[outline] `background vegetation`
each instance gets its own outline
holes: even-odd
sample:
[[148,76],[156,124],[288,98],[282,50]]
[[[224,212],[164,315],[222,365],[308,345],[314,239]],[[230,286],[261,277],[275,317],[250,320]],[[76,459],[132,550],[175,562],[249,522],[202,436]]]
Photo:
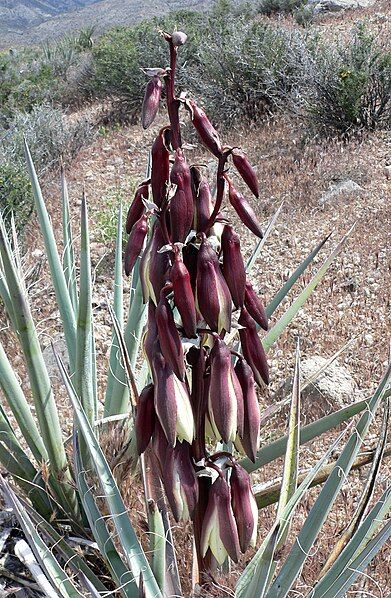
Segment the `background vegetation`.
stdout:
[[[73,120],[67,115],[87,104],[99,102],[105,106],[102,118],[105,126],[114,122],[133,121],[138,117],[145,86],[145,76],[139,65],[165,65],[164,42],[156,36],[156,30],[184,29],[190,37],[180,56],[179,85],[196,98],[202,97],[205,109],[219,128],[237,122],[256,122],[283,111],[293,115],[308,132],[308,136],[345,137],[367,130],[391,127],[391,49],[360,26],[342,39],[325,41],[309,23],[312,17],[306,4],[295,0],[263,0],[256,6],[238,6],[226,0],[220,0],[209,13],[177,12],[163,18],[144,21],[133,27],[115,27],[95,40],[93,28],[84,29],[76,35],[37,47],[0,53],[0,138],[2,142],[0,157],[0,178],[7,182],[11,171],[25,184],[15,186],[10,200],[5,182],[0,189],[0,207],[28,205],[25,174],[19,160],[22,135],[26,135],[36,158],[38,171],[57,162],[60,155],[74,155],[81,145],[91,139],[94,129],[102,124],[83,118]],[[275,12],[294,14],[306,28],[293,27],[264,17]]]

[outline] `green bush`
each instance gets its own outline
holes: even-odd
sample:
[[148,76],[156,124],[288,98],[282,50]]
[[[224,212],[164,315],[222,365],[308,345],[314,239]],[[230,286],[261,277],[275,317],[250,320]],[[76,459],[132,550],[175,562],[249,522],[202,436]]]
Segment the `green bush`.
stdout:
[[228,124],[235,120],[255,120],[273,111],[282,105],[286,106],[287,100],[295,89],[300,85],[306,52],[305,39],[300,33],[269,25],[256,20],[252,21],[243,18],[231,20],[222,19],[209,31],[208,36],[199,51],[198,64],[187,70],[188,86],[198,96],[202,95],[209,115],[219,124]]
[[364,27],[359,27],[349,42],[332,47],[323,47],[314,59],[307,109],[308,118],[316,128],[327,135],[337,134],[347,135],[360,129],[374,129],[378,127],[391,128],[391,53],[386,51],[378,45],[374,37],[366,32]]
[[261,0],[258,11],[269,16],[275,13],[292,14],[298,9],[301,8],[307,4],[307,0]]
[[9,223],[12,214],[14,214],[17,230],[22,230],[31,215],[33,207],[33,199],[29,180],[26,171],[16,164],[4,163],[0,163],[0,210],[5,221]]
[[3,139],[0,155],[0,160],[11,161],[24,165],[23,137],[25,137],[29,145],[33,150],[36,157],[37,167],[40,173],[44,167],[45,171],[62,157],[73,157],[86,141],[91,138],[93,131],[91,123],[85,119],[81,119],[75,122],[68,122],[61,110],[46,104],[35,106],[30,113],[16,112],[12,121],[8,122],[6,127],[0,130],[0,135]]
[[0,52],[0,104],[2,108],[1,113],[2,118],[11,116],[15,110],[30,111],[34,105],[40,104],[51,99],[53,95],[53,91],[55,83],[55,76],[52,67],[44,61],[42,53],[38,50],[25,49],[20,51],[8,52]]

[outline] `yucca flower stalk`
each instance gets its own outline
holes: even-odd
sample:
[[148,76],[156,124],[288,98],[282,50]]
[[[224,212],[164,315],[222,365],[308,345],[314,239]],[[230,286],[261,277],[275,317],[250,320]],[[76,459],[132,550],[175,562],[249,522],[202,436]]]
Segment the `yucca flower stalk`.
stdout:
[[[248,202],[234,189],[227,174],[230,162],[257,197],[258,187],[255,172],[244,154],[228,146],[224,147],[206,114],[195,102],[176,95],[175,82],[178,47],[187,41],[184,33],[163,34],[170,50],[170,68],[149,70],[153,75],[146,88],[143,106],[143,127],[148,128],[157,114],[161,96],[161,78],[165,85],[169,123],[163,127],[153,143],[150,180],[140,183],[127,217],[128,244],[125,254],[125,273],[129,274],[135,263],[150,219],[154,219],[152,238],[143,250],[141,274],[143,288],[153,290],[144,294],[144,300],[149,302],[145,351],[149,364],[151,382],[144,388],[137,406],[136,427],[139,453],[153,451],[161,465],[160,476],[176,520],[191,517],[199,528],[194,535],[203,544],[196,547],[201,571],[215,558],[221,564],[224,553],[237,561],[240,551],[245,552],[257,526],[255,510],[248,505],[256,505],[247,474],[235,462],[231,475],[229,466],[216,464],[215,443],[221,441],[234,449],[234,444],[251,459],[255,459],[260,434],[251,425],[260,421],[259,405],[255,395],[254,379],[267,381],[266,358],[256,331],[256,324],[244,307],[247,298],[259,320],[264,311],[261,299],[256,297],[247,278],[238,235],[231,223],[220,217],[229,188],[230,200],[246,225],[258,235],[262,237],[260,226]],[[188,164],[181,134],[179,112],[182,107],[186,109],[204,147],[217,159],[216,196],[211,196],[209,183],[197,167]],[[245,320],[250,332],[242,336],[250,361],[233,349],[233,340],[227,338],[235,321]],[[214,477],[217,469],[219,478],[208,487],[198,482],[200,476]],[[234,454],[224,453],[223,463],[234,463]],[[221,221],[222,236],[216,236],[214,225]],[[239,355],[241,382],[234,366]],[[231,529],[226,537],[223,531],[228,522]],[[200,518],[201,504],[208,508]],[[198,363],[203,363],[202,372],[198,375]],[[153,208],[145,199],[152,196]],[[167,475],[171,469],[182,473]],[[220,536],[215,528],[220,520]],[[235,482],[231,499],[231,481]]]

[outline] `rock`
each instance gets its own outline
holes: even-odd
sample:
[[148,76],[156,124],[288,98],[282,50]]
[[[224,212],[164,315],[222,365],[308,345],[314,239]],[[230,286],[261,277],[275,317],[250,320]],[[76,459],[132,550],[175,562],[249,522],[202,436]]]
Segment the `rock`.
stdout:
[[[310,384],[303,389],[301,393],[301,409],[304,416],[310,415],[310,417],[321,417],[354,401],[354,397],[357,392],[357,384],[348,369],[337,362],[334,362]],[[300,365],[302,383],[313,376],[327,363],[328,359],[320,356],[314,356],[303,359]],[[292,379],[287,379],[277,392],[278,400],[285,398],[290,394],[292,387]]]
[[366,8],[374,4],[374,0],[309,0],[308,4],[312,6],[315,12],[337,12],[343,10],[349,9]]
[[391,179],[391,165],[387,165],[385,166],[384,167],[384,172],[385,176],[387,179]]
[[355,192],[360,192],[364,189],[354,181],[349,179],[350,180],[343,181],[336,184],[331,184],[328,191],[320,198],[319,203],[323,205],[338,196]]
[[[48,373],[50,378],[54,378],[58,380],[60,376],[58,368],[52,346],[52,344],[50,344],[44,348],[42,352]],[[62,334],[58,333],[52,338],[52,342],[55,350],[63,362],[69,372],[69,360],[67,348],[65,340]]]

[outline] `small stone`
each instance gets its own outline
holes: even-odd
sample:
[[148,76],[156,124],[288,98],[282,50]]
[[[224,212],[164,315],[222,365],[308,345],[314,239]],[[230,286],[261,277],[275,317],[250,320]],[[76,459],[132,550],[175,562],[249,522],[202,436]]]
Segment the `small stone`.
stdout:
[[360,192],[364,189],[354,181],[349,179],[341,182],[337,184],[331,184],[328,191],[320,198],[319,203],[322,205],[337,197],[355,192]]
[[[354,397],[357,390],[357,385],[349,370],[335,361],[331,364],[319,375],[317,375],[318,371],[327,364],[328,359],[318,355],[303,359],[300,365],[302,382],[316,375],[314,380],[302,390],[301,397],[302,408],[303,414],[313,415],[315,411],[317,416],[322,416],[334,409],[341,407],[354,401]],[[292,378],[285,381],[277,392],[278,400],[285,398],[290,394],[292,387]]]
[[374,342],[374,338],[372,334],[367,334],[364,336],[364,340],[367,345],[372,345]]

